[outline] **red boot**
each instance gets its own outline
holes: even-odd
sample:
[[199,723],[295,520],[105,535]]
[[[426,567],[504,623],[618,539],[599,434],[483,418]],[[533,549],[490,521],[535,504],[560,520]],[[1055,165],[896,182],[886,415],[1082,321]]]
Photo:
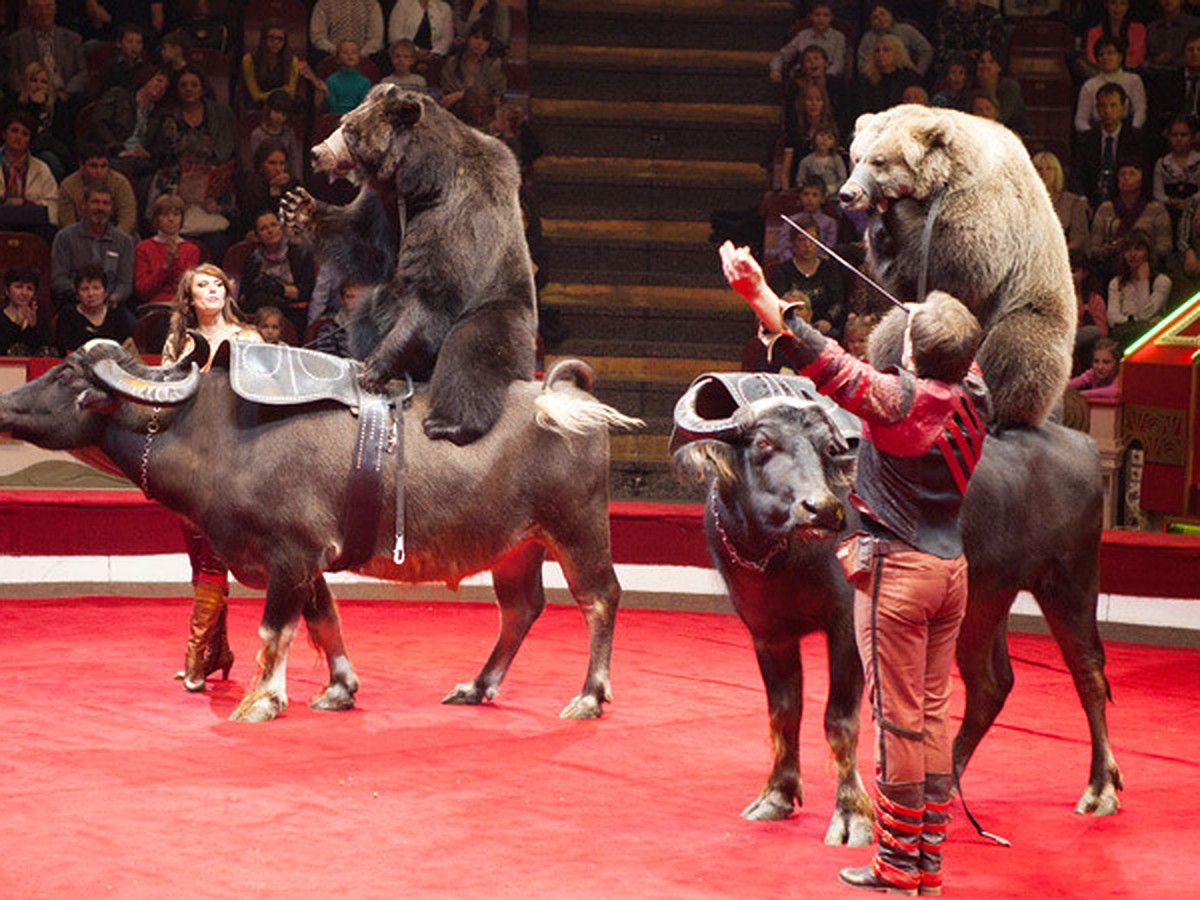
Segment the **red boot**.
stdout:
[[920,895],[940,895],[942,891],[942,845],[946,836],[950,815],[952,776],[948,774],[927,774],[925,784],[925,807],[919,857],[920,883]]
[[915,897],[922,880],[918,865],[924,806],[924,783],[886,784],[877,782],[877,791],[875,832],[878,843],[877,853],[869,866],[843,869],[839,874],[839,879],[849,886],[874,891]]

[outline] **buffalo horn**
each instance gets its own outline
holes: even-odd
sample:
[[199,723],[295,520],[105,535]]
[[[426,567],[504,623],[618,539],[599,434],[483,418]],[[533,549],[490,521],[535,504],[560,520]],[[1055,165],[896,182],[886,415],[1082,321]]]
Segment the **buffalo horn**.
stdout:
[[159,406],[179,405],[189,399],[195,392],[199,383],[199,371],[193,359],[194,354],[172,365],[156,368],[144,365],[129,353],[111,342],[96,340],[85,345],[84,351],[100,351],[106,354],[92,363],[92,370],[97,380],[119,395],[141,402]]

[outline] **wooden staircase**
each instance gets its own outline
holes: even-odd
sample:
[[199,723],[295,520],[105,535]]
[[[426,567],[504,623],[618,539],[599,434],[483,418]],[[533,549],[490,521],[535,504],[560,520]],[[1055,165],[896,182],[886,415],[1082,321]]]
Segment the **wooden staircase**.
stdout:
[[535,166],[534,184],[542,219],[544,264],[550,279],[541,301],[561,318],[566,336],[551,355],[584,357],[597,371],[600,398],[648,421],[644,432],[613,436],[613,496],[622,499],[696,500],[696,490],[679,486],[670,475],[667,445],[674,404],[693,378],[704,371],[738,369],[743,345],[753,332],[753,318],[723,285],[709,223],[712,211],[756,208],[770,184],[766,162],[779,125],[779,97],[766,79],[767,62],[784,40],[793,12],[784,0],[543,0],[529,46],[533,123],[547,151]]

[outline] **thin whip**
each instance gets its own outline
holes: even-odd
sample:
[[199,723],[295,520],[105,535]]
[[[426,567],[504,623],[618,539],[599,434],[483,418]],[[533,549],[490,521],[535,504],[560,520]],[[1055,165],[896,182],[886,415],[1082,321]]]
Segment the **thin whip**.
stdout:
[[792,218],[785,214],[780,214],[782,220],[817,246],[846,268],[857,275],[878,291],[896,306],[907,311],[905,304],[831,248],[799,226]]

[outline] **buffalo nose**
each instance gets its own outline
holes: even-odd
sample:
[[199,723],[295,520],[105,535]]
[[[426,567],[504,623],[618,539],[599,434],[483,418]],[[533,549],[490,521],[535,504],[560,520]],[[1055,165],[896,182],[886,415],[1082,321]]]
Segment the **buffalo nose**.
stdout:
[[844,523],[844,511],[841,503],[833,495],[822,498],[809,498],[802,501],[802,506],[810,516],[811,524],[831,530],[840,530]]

